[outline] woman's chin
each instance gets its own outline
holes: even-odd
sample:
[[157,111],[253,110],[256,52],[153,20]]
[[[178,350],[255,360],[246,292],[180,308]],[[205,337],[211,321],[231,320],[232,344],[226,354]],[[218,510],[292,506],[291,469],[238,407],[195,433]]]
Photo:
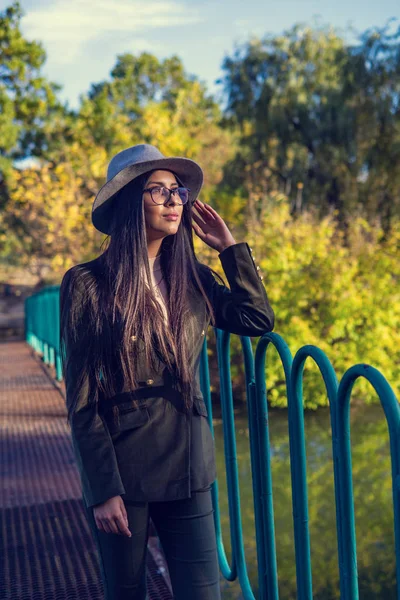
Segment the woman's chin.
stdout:
[[160,225],[152,227],[147,227],[148,234],[152,238],[155,234],[157,238],[160,234],[164,234],[164,236],[177,234],[178,229],[180,223],[174,222],[165,222]]
[[167,223],[163,224],[162,230],[166,232],[168,235],[176,233],[179,227],[180,222],[165,222]]

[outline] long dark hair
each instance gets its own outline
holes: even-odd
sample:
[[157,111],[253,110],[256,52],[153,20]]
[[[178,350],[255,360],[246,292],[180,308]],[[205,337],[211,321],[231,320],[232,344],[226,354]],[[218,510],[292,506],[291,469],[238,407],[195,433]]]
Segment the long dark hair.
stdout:
[[[96,274],[81,265],[72,267],[68,290],[60,290],[61,307],[60,324],[61,347],[72,344],[70,355],[75,364],[79,363],[79,374],[75,368],[73,385],[75,393],[66,396],[69,421],[79,401],[79,395],[84,389],[89,402],[97,402],[100,397],[107,399],[122,391],[129,391],[138,388],[138,372],[139,352],[144,352],[145,363],[156,369],[157,354],[165,364],[181,392],[185,409],[190,410],[192,387],[194,377],[190,353],[190,334],[193,323],[190,299],[195,291],[202,294],[213,326],[215,322],[214,312],[201,282],[201,269],[210,269],[196,259],[193,242],[191,202],[186,203],[183,208],[181,222],[176,234],[164,238],[161,247],[160,264],[168,292],[167,306],[169,323],[165,323],[162,310],[146,280],[151,282],[147,246],[142,191],[154,170],[138,177],[120,191],[114,201],[112,215],[111,234],[105,241],[108,246],[100,258],[100,272]],[[61,296],[65,294],[71,299],[71,309],[63,309],[66,305]],[[63,375],[70,378],[67,360],[63,359]],[[114,417],[118,418],[118,406],[113,408]],[[134,334],[140,345],[131,343]],[[212,271],[221,281],[218,274]]]

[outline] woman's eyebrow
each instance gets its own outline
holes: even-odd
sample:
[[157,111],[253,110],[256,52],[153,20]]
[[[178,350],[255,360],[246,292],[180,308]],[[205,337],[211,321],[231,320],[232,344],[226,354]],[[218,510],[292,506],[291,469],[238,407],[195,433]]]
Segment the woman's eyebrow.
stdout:
[[[168,185],[164,182],[160,181],[150,181],[147,185],[153,184],[154,183],[159,184],[164,186]],[[174,182],[170,184],[172,185],[170,186],[174,185],[178,185],[178,186],[180,185],[176,182]]]

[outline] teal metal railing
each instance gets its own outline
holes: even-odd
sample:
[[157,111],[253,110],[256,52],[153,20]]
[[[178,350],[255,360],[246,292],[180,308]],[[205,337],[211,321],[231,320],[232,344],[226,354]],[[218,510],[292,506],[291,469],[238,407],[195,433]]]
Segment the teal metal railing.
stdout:
[[27,342],[38,352],[43,355],[43,359],[45,363],[54,366],[56,373],[56,377],[59,382],[62,378],[62,366],[60,353],[59,326],[59,290],[60,286],[56,285],[44,288],[40,291],[26,298],[24,307],[25,319],[25,337]]
[[[264,335],[259,339],[254,354],[250,338],[243,336],[241,340],[244,360],[247,398],[258,572],[258,598],[264,600],[279,600],[269,436],[268,406],[266,389],[267,349],[270,343],[276,348],[284,369],[287,389],[290,463],[291,468],[292,500],[298,600],[309,600],[313,599],[307,491],[305,439],[302,386],[304,365],[307,358],[311,357],[319,368],[326,388],[330,408],[335,496],[338,557],[341,600],[359,600],[350,433],[350,398],[354,383],[360,377],[366,378],[377,392],[388,424],[391,454],[397,589],[397,598],[400,599],[400,408],[391,386],[378,370],[366,364],[357,364],[346,371],[339,384],[333,367],[325,353],[316,346],[306,345],[299,349],[293,358],[288,346],[279,334],[272,332]],[[229,582],[238,579],[245,600],[255,600],[247,572],[242,530],[235,429],[230,369],[230,333],[215,329],[219,372],[225,460],[227,479],[231,548],[231,565],[227,559],[222,536],[218,497],[218,480],[213,483],[212,490],[219,562],[222,574]],[[57,380],[62,378],[59,350],[59,286],[52,286],[26,299],[25,306],[26,341],[42,355],[45,362],[55,367]],[[207,407],[209,424],[214,436],[206,338],[202,350],[200,369],[201,387]]]

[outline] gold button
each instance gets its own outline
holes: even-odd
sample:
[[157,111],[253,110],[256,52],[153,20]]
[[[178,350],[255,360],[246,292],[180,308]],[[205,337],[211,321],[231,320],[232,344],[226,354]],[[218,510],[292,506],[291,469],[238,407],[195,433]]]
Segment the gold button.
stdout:
[[152,385],[154,382],[154,380],[150,379],[149,379],[145,382],[149,385]]
[[205,334],[205,330],[203,328],[201,335],[204,335]]
[[136,335],[132,335],[131,338],[132,341],[136,341],[137,340],[137,336]]
[[256,270],[260,270],[260,267],[259,266],[255,267],[258,269]]

